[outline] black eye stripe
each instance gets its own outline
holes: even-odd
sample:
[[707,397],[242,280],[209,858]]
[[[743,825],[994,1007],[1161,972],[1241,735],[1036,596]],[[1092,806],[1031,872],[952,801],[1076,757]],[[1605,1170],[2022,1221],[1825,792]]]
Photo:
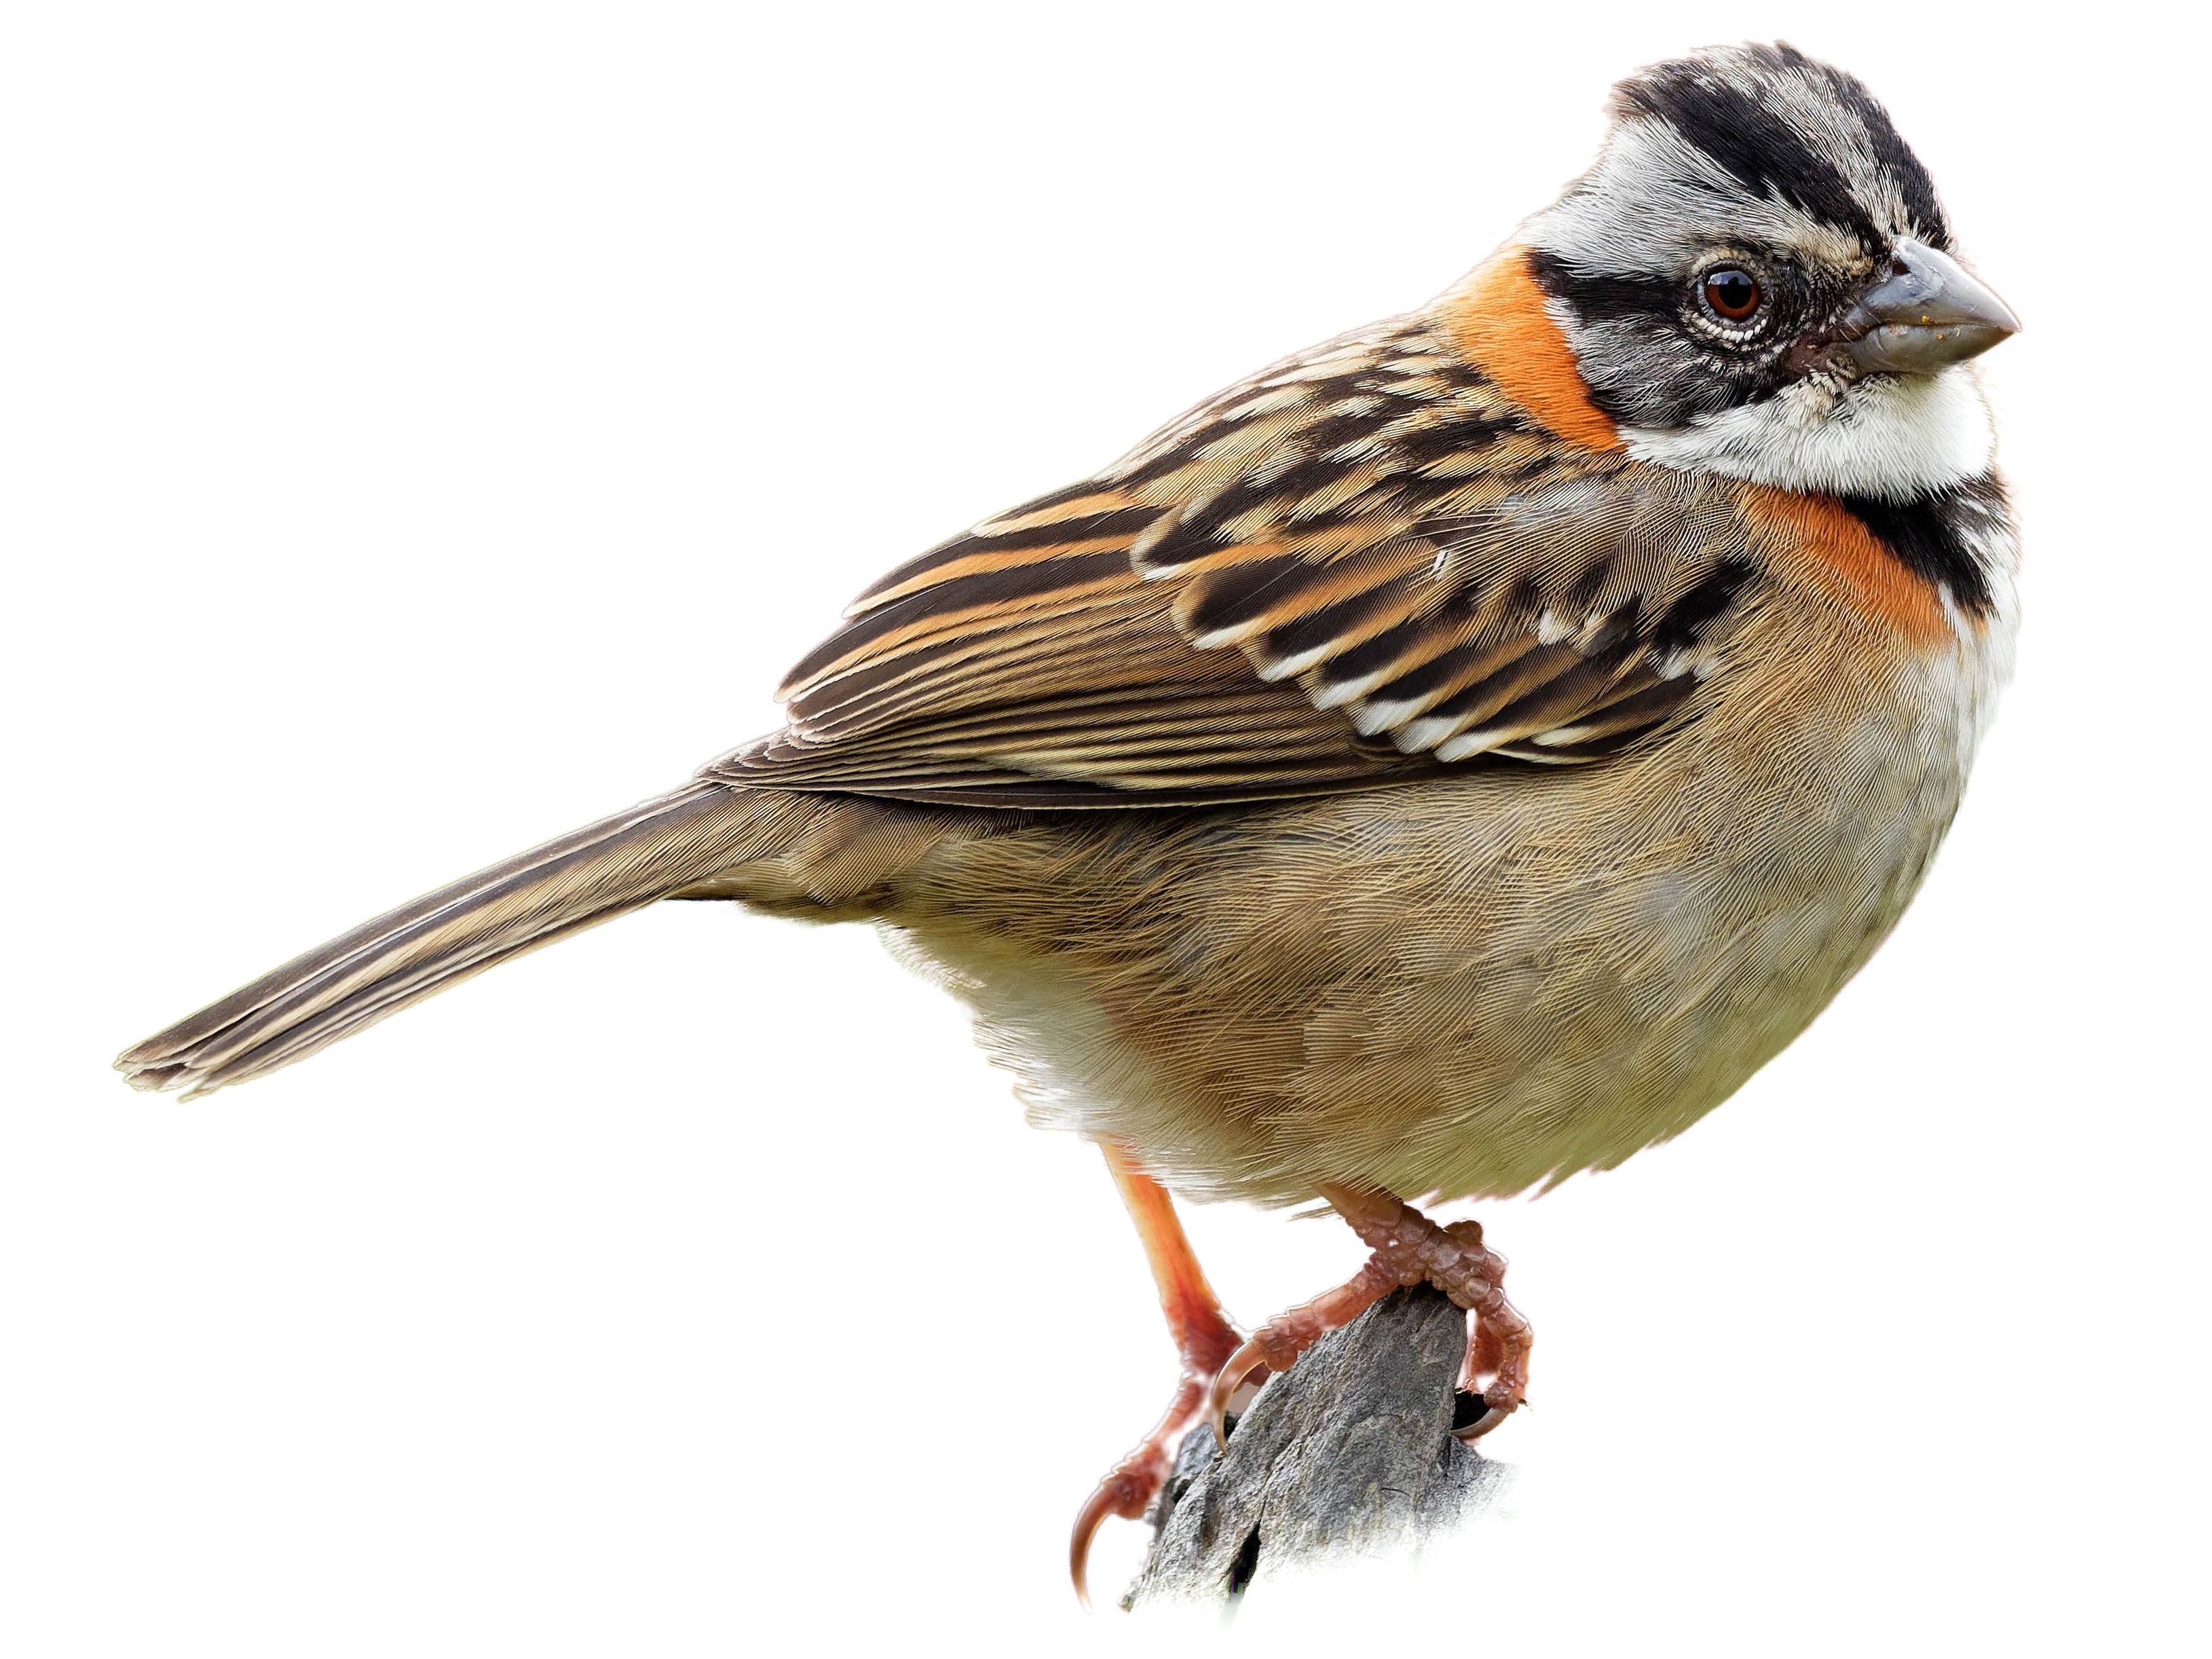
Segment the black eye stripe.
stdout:
[[1529,270],[1546,293],[1566,301],[1578,316],[1588,321],[1631,318],[1669,324],[1679,315],[1680,303],[1679,285],[1661,276],[1599,276],[1578,272],[1549,252],[1537,248],[1529,254]]
[[[1700,295],[1705,272],[1686,282],[1681,276],[1613,276],[1581,272],[1545,249],[1531,249],[1528,268],[1547,295],[1562,301],[1579,323],[1626,325],[1644,340],[1670,343],[1656,356],[1630,353],[1618,363],[1601,352],[1582,364],[1593,403],[1615,420],[1639,425],[1673,425],[1694,414],[1745,404],[1770,396],[1793,377],[1784,363],[1782,349],[1808,304],[1820,302],[1795,275],[1776,286],[1776,271],[1746,264],[1762,287],[1762,301],[1747,319],[1731,320],[1705,308]],[[1707,320],[1705,329],[1692,328],[1685,307],[1699,307]],[[1737,331],[1737,337],[1717,337],[1715,324]]]
[[[1538,248],[1528,254],[1530,270],[1546,293],[1566,301],[1577,317],[1587,322],[1633,319],[1661,326],[1678,326],[1685,299],[1682,283],[1662,276],[1595,275],[1577,270],[1552,253]],[[1759,300],[1752,311],[1733,318],[1722,309],[1722,317],[1739,323],[1786,297],[1746,266],[1718,265],[1694,278],[1691,292],[1700,294],[1709,278],[1724,270],[1741,270],[1757,289]]]

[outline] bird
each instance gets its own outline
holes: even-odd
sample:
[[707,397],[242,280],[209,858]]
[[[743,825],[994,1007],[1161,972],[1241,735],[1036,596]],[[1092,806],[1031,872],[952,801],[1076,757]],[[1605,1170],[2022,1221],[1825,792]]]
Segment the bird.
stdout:
[[[129,1049],[115,1062],[137,1087],[203,1094],[270,1073],[508,958],[661,899],[719,900],[816,922],[871,921],[900,959],[961,998],[1033,1121],[1094,1141],[1140,1234],[1179,1359],[1170,1404],[1082,1506],[1069,1543],[1076,1589],[1103,1520],[1144,1514],[1182,1437],[1397,1286],[1432,1283],[1468,1313],[1467,1434],[1492,1431],[1525,1401],[1533,1339],[1478,1221],[1432,1219],[1436,1205],[1540,1191],[1680,1134],[1798,1036],[1891,933],[1943,840],[2014,656],[2019,536],[1975,360],[2021,324],[1964,262],[1929,174],[1862,82],[1784,43],[1714,46],[1636,70],[1613,88],[1596,160],[1428,304],[1285,358],[1205,401],[1094,474],[987,519],[884,574],[782,683],[786,725],[711,762],[683,785],[367,921]],[[1334,1209],[1370,1252],[1353,1279],[1245,1334],[1224,1310],[1176,1217],[1176,1198]]]

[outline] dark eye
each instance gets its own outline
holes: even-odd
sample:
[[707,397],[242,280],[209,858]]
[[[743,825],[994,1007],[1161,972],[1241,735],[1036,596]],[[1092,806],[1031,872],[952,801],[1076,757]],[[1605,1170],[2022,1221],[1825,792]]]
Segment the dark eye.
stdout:
[[1713,312],[1727,321],[1741,323],[1748,319],[1757,312],[1764,298],[1759,285],[1752,275],[1739,266],[1725,265],[1717,267],[1706,273],[1702,281],[1702,297]]

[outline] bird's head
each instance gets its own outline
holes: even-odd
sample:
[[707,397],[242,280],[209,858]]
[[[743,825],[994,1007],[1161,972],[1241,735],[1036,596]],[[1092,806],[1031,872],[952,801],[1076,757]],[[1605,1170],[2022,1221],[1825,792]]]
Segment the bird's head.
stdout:
[[1653,66],[1620,82],[1611,97],[1612,127],[1595,163],[1522,230],[1518,247],[1533,293],[1565,340],[1591,402],[1632,455],[1686,470],[1713,471],[1787,488],[1902,499],[1979,472],[1990,459],[1990,425],[1968,362],[2019,328],[2014,313],[1954,257],[1950,225],[1928,173],[1861,82],[1784,45],[1715,50]]

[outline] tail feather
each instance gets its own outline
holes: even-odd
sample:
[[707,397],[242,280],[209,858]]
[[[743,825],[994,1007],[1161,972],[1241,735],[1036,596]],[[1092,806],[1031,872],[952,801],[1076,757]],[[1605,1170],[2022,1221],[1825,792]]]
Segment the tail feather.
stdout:
[[187,1098],[258,1076],[301,1059],[472,974],[707,879],[757,853],[776,798],[702,781],[527,851],[386,914],[300,957],[124,1053],[115,1064],[138,1089],[185,1089]]

